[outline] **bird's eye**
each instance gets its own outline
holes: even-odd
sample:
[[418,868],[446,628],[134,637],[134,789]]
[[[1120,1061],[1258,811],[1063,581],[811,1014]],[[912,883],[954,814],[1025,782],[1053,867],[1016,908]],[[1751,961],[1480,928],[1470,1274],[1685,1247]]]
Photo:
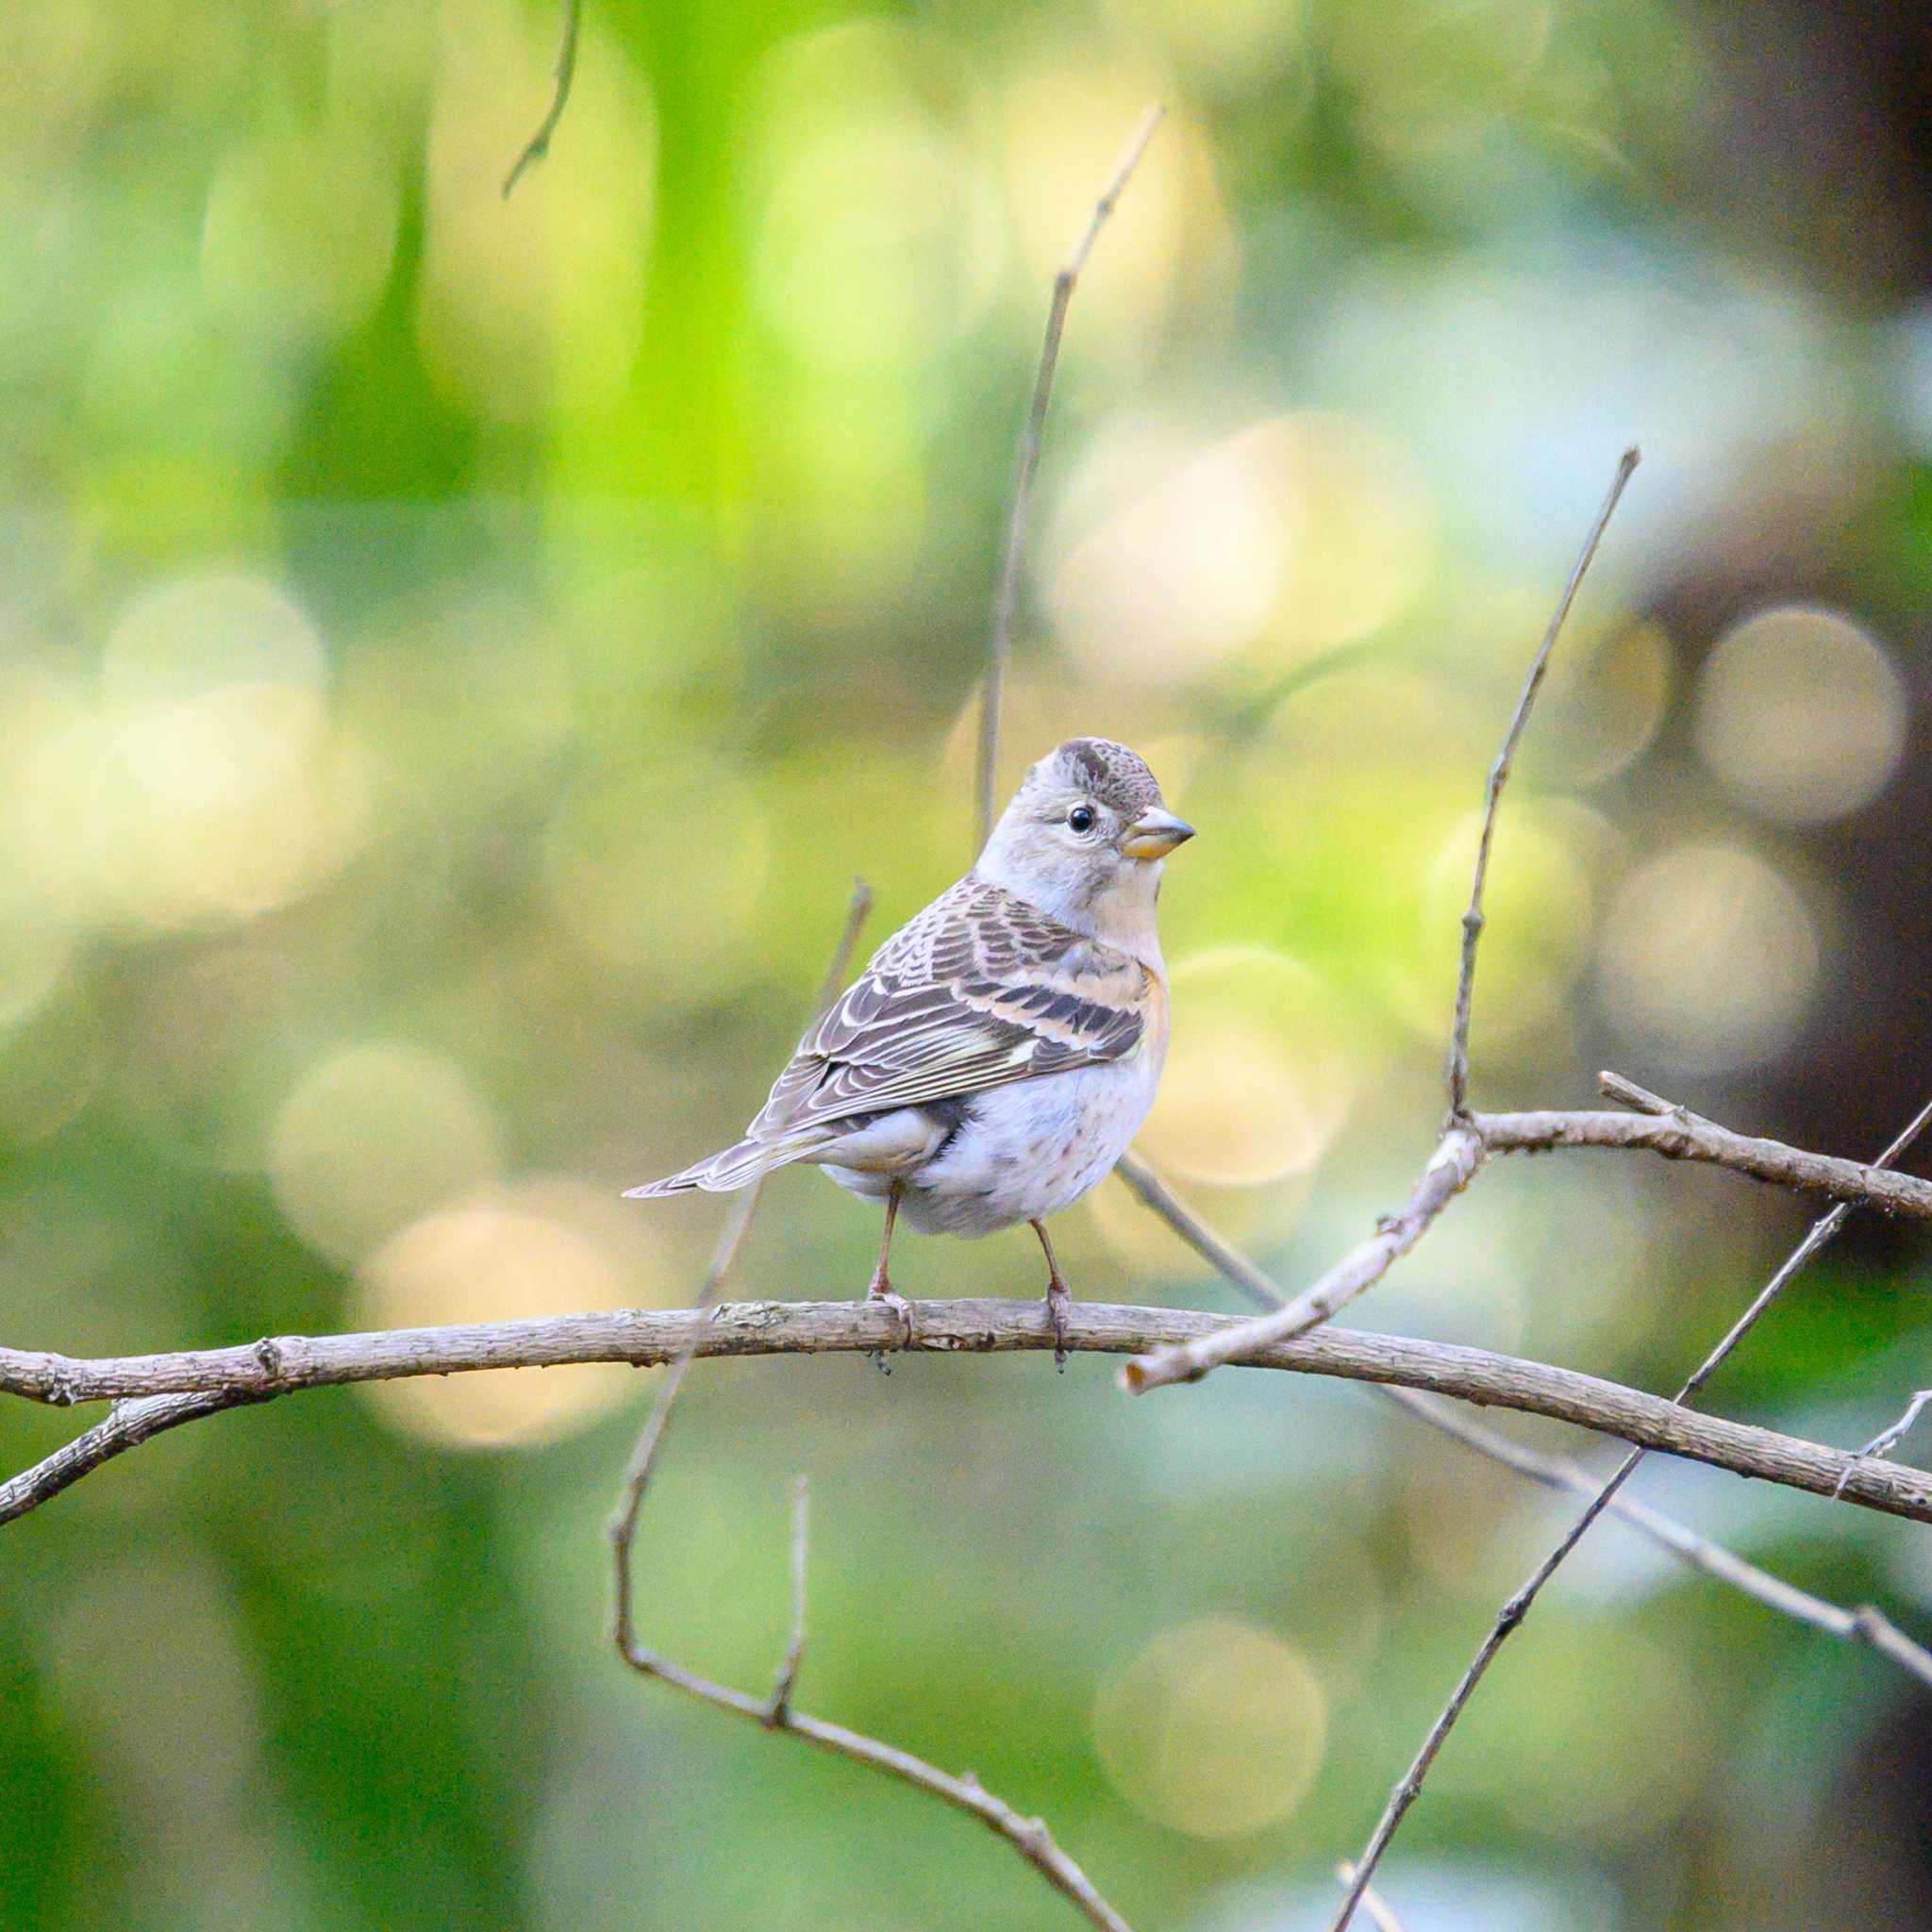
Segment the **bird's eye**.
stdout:
[[1069,813],[1067,821],[1068,826],[1077,834],[1084,834],[1091,830],[1096,821],[1096,814],[1091,807],[1081,805],[1074,808]]

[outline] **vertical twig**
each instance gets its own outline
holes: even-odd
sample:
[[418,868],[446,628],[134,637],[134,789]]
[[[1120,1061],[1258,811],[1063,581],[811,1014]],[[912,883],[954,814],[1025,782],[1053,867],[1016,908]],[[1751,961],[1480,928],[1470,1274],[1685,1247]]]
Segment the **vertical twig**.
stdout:
[[573,84],[580,32],[582,0],[563,0],[562,35],[555,69],[553,96],[541,121],[504,180],[501,196],[507,200],[526,170],[545,156],[562,117]]
[[1127,143],[1114,172],[1056,279],[1029,410],[1018,441],[1012,496],[996,593],[979,724],[976,780],[977,818],[976,853],[990,836],[993,821],[1001,694],[1009,652],[1031,494],[1067,310],[1077,281],[1101,230],[1113,210],[1165,111],[1158,103],[1147,110]]
[[802,1473],[794,1480],[791,1554],[792,1620],[791,1641],[775,1680],[768,1709],[767,1724],[772,1728],[782,1727],[790,1714],[791,1703],[802,1665],[806,1641],[809,1491],[808,1476]]
[[[1593,1524],[1612,1504],[1647,1452],[1631,1450],[1560,1541],[1505,1605],[1402,1779],[1398,1781],[1357,1865],[1357,1873],[1331,1932],[1346,1932],[1378,1863],[1416,1797],[1435,1757],[1499,1650],[1527,1614],[1541,1591]],[[1819,1219],[1735,1324],[1686,1381],[1673,1400],[1681,1407],[1696,1395],[1807,1261],[1834,1237],[1851,1211],[1850,1203],[1838,1203]],[[1874,1163],[1885,1168],[1906,1151],[1932,1121],[1932,1102],[1928,1102]]]
[[1485,804],[1469,905],[1463,916],[1461,952],[1447,1072],[1450,1125],[1467,1118],[1469,1040],[1477,950],[1484,924],[1482,902],[1502,791],[1560,632],[1625,486],[1641,458],[1634,444],[1624,453],[1606,498],[1589,532],[1529,670],[1501,748],[1488,776]]

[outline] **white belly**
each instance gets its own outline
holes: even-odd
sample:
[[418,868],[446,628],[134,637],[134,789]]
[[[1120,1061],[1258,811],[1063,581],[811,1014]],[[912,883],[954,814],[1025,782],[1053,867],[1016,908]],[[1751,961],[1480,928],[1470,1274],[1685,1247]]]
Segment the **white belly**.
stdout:
[[[974,1096],[965,1118],[935,1157],[895,1176],[905,1183],[901,1217],[920,1231],[975,1237],[1058,1212],[1079,1199],[1111,1170],[1146,1117],[1158,1085],[1159,1061],[1143,1053],[1129,1060],[1015,1082]],[[895,1175],[825,1165],[830,1177],[856,1192],[882,1198]]]

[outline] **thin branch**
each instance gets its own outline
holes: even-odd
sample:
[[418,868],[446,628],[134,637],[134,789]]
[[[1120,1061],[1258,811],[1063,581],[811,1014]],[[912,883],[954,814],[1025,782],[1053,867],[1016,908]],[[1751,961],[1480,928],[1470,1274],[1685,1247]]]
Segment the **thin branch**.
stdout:
[[[1647,1150],[1669,1158],[1705,1162],[1768,1184],[1825,1194],[1844,1206],[1872,1206],[1885,1212],[1932,1220],[1932,1182],[1891,1172],[1881,1163],[1864,1164],[1737,1133],[1667,1101],[1662,1114],[1550,1111],[1473,1114],[1449,1127],[1409,1200],[1398,1213],[1381,1218],[1376,1235],[1345,1257],[1289,1307],[1230,1328],[1194,1345],[1157,1354],[1124,1366],[1122,1386],[1135,1393],[1193,1379],[1321,1322],[1374,1284],[1416,1242],[1489,1155],[1586,1147]],[[1614,1090],[1622,1096],[1644,1091],[1621,1080]]]
[[790,1644],[775,1679],[768,1708],[767,1724],[780,1728],[791,1710],[791,1700],[802,1666],[807,1634],[807,1588],[808,1546],[809,1493],[808,1475],[800,1474],[795,1480],[793,1493],[791,1552],[792,1623]]
[[[1628,1454],[1563,1538],[1505,1605],[1403,1777],[1397,1783],[1357,1865],[1357,1874],[1334,1924],[1333,1932],[1345,1932],[1382,1857],[1417,1796],[1431,1766],[1455,1724],[1508,1637],[1524,1621],[1542,1589],[1600,1516],[1610,1507],[1646,1453],[1641,1445]],[[1680,1409],[1696,1396],[1809,1259],[1832,1240],[1850,1213],[1850,1205],[1841,1201],[1823,1214],[1718,1344],[1683,1384],[1674,1401]],[[1932,1102],[1926,1104],[1881,1156],[1877,1165],[1884,1168],[1907,1149],[1932,1121]],[[1676,1119],[1681,1110],[1674,1108],[1668,1118]]]
[[[45,1400],[56,1388],[76,1402],[186,1392],[259,1401],[301,1389],[420,1375],[619,1361],[640,1366],[674,1362],[688,1352],[702,1357],[871,1353],[901,1340],[899,1318],[888,1306],[862,1301],[722,1303],[711,1309],[607,1311],[489,1324],[277,1340],[225,1349],[90,1359],[0,1350],[0,1391]],[[1837,1448],[1682,1408],[1659,1396],[1562,1368],[1463,1346],[1330,1326],[1242,1357],[1244,1366],[1402,1386],[1563,1421],[1644,1446],[1828,1497],[1845,1474],[1844,1501],[1887,1513],[1932,1523],[1932,1474],[1878,1459],[1861,1464]],[[974,1298],[922,1300],[910,1355],[1028,1352],[1055,1347],[1053,1321],[1041,1302]],[[1080,1302],[1067,1315],[1067,1347],[1073,1352],[1132,1355],[1229,1332],[1241,1324],[1205,1311]]]
[[1859,1458],[1884,1455],[1909,1432],[1928,1404],[1932,1404],[1932,1390],[1922,1390],[1913,1394],[1897,1420],[1868,1441],[1857,1454]]
[[1476,1133],[1456,1124],[1445,1135],[1401,1211],[1379,1218],[1375,1234],[1348,1254],[1302,1294],[1274,1312],[1241,1323],[1197,1341],[1127,1362],[1120,1375],[1121,1386],[1136,1395],[1162,1386],[1198,1379],[1212,1369],[1300,1336],[1328,1321],[1338,1310],[1382,1278],[1396,1260],[1412,1249],[1448,1205],[1468,1185],[1482,1161],[1484,1150]]
[[[1379,1932],[1405,1932],[1403,1925],[1392,1910],[1373,1888],[1365,1888],[1362,1894],[1362,1905]],[[1336,1877],[1344,1886],[1352,1885],[1356,1876],[1355,1868],[1345,1860],[1337,1863]]]
[[1641,458],[1634,444],[1623,454],[1606,498],[1589,532],[1529,670],[1501,748],[1490,771],[1469,904],[1462,920],[1462,944],[1447,1071],[1450,1124],[1461,1121],[1467,1114],[1469,1041],[1477,951],[1484,924],[1482,902],[1502,792],[1563,625],[1624,489]]
[[31,1467],[0,1484],[0,1525],[29,1513],[118,1456],[171,1429],[217,1412],[265,1399],[260,1394],[228,1387],[209,1391],[175,1393],[117,1401],[107,1417]]
[[[802,1494],[793,1527],[793,1638],[772,1697],[763,1701],[687,1669],[641,1642],[636,1634],[631,1555],[643,1502],[677,1387],[667,1382],[639,1440],[609,1529],[614,1573],[614,1642],[629,1667],[724,1710],[887,1774],[976,1818],[1008,1841],[1102,1932],[1131,1932],[1039,1818],[1028,1819],[983,1789],[970,1774],[956,1777],[894,1746],[793,1709],[790,1699],[803,1647],[804,1523]],[[876,1313],[897,1325],[894,1314],[878,1303],[831,1304],[851,1314]],[[779,1310],[794,1304],[724,1306],[711,1312],[714,1323],[730,1319],[746,1307]],[[679,1365],[687,1368],[694,1354],[713,1352],[701,1346],[702,1331],[680,1351]],[[930,1345],[922,1332],[915,1346]]]
[[979,724],[976,782],[978,851],[990,837],[993,821],[1002,688],[1009,653],[1033,485],[1067,311],[1076,284],[1098,237],[1138,165],[1166,109],[1158,104],[1149,108],[1129,140],[1112,175],[1056,278],[1030,406],[1016,450],[1013,490],[996,592]]
[[[1850,1610],[1803,1591],[1648,1506],[1620,1493],[1611,1504],[1613,1513],[1692,1568],[1757,1600],[1761,1606],[1837,1638],[1870,1645],[1932,1688],[1932,1657],[1870,1605]],[[1602,1480],[1575,1462],[1523,1446],[1444,1399],[1409,1388],[1372,1384],[1377,1395],[1471,1450],[1543,1486],[1591,1497]],[[1233,1284],[1264,1306],[1280,1307],[1283,1299],[1270,1277],[1178,1199],[1139,1157],[1129,1152],[1117,1170],[1135,1194]],[[1882,1453],[1883,1444],[1860,1453]]]
[[553,95],[545,114],[503,182],[502,196],[507,200],[526,170],[546,156],[552,139],[561,120],[573,84],[580,33],[582,0],[563,0],[562,35],[555,69]]
[[1770,1184],[1824,1194],[1837,1202],[1920,1219],[1932,1219],[1932,1182],[1855,1161],[1797,1149],[1781,1142],[1740,1134],[1674,1106],[1667,1115],[1657,1117],[1596,1111],[1536,1111],[1475,1114],[1470,1123],[1489,1153],[1541,1152],[1585,1147],[1650,1151],[1669,1158],[1708,1163]]

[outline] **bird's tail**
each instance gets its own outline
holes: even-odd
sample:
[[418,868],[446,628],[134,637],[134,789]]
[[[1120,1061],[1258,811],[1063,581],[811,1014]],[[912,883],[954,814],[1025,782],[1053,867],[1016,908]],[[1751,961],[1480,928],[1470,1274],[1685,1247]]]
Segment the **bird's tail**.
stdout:
[[803,1157],[818,1144],[815,1140],[773,1141],[746,1139],[667,1178],[625,1191],[624,1198],[651,1199],[697,1191],[719,1192],[738,1191],[774,1169]]

